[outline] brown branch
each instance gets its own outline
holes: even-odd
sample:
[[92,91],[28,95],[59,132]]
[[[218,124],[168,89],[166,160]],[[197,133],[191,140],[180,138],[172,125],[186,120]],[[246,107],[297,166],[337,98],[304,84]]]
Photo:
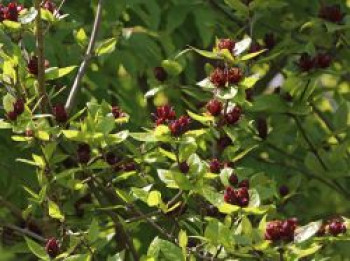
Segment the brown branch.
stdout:
[[6,227],[14,231],[19,233],[20,234],[31,237],[32,238],[42,242],[46,242],[47,240],[43,237],[27,229],[24,229],[11,224],[5,224],[4,227]]
[[79,68],[78,72],[76,76],[70,92],[67,100],[65,106],[66,110],[69,112],[71,111],[75,104],[78,93],[79,93],[81,82],[85,74],[91,59],[92,58],[95,45],[101,21],[102,13],[102,8],[103,0],[99,0],[93,27],[89,43],[83,60]]

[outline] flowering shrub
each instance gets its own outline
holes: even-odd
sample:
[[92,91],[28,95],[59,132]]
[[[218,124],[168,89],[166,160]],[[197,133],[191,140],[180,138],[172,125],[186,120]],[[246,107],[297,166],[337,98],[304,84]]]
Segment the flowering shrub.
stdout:
[[[12,144],[3,153],[4,160],[15,152],[15,159],[6,173],[10,173],[23,165],[23,169],[10,185],[6,185],[6,174],[0,195],[0,216],[3,240],[0,249],[7,260],[170,260],[348,260],[350,235],[349,204],[349,92],[349,50],[350,21],[346,5],[277,0],[259,1],[228,0],[191,3],[179,1],[119,3],[99,0],[93,3],[95,14],[92,26],[83,24],[79,0],[75,3],[35,0],[33,6],[25,1],[13,1],[0,5],[0,37],[2,116],[0,127],[4,144]],[[175,50],[170,37],[181,38],[177,31],[182,23],[191,24],[186,18],[191,11],[207,48],[198,48],[201,44],[192,40]],[[148,28],[137,25],[150,11],[159,12],[160,7],[169,12],[166,33],[149,23]],[[158,50],[149,38],[139,38],[139,34],[156,38],[166,51],[167,59],[147,67],[148,59]],[[121,15],[119,23],[109,20],[110,11]],[[131,51],[135,44],[134,36],[139,47],[146,55]],[[206,19],[221,28],[204,28]],[[238,28],[229,28],[232,20]],[[222,15],[228,16],[226,25]],[[189,46],[194,41],[197,47]]]

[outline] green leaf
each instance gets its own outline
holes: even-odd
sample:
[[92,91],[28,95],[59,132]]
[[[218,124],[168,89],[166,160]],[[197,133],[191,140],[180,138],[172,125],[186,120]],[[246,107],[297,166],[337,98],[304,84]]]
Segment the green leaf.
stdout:
[[317,233],[322,225],[322,221],[315,221],[317,222],[312,222],[304,226],[300,227],[296,229],[294,238],[294,242],[299,243],[303,242],[309,239]]
[[162,60],[162,65],[169,75],[175,76],[179,75],[182,71],[183,70],[182,66],[178,62],[171,60],[164,60],[163,62]]
[[175,172],[172,172],[173,178],[180,189],[185,190],[190,190],[194,187],[193,186],[189,180],[183,173],[177,172],[173,171]]
[[61,221],[62,222],[64,221],[64,217],[60,210],[59,206],[54,202],[50,200],[48,201],[49,215],[49,216],[55,219],[57,219]]
[[188,239],[186,231],[182,230],[181,229],[178,236],[179,246],[184,249],[186,248],[188,243]]
[[88,232],[87,238],[90,243],[91,244],[92,244],[98,239],[99,235],[99,224],[97,219],[93,219],[92,223],[90,225]]
[[69,66],[67,67],[62,68],[54,67],[48,68],[45,72],[45,79],[48,80],[54,80],[65,76],[71,73],[77,66]]
[[238,206],[226,203],[222,203],[224,204],[221,204],[218,208],[221,213],[227,214],[231,214],[239,211],[241,208]]
[[267,51],[267,49],[264,49],[257,52],[251,53],[245,55],[240,58],[241,61],[246,61],[254,58]]
[[162,202],[161,195],[162,194],[158,191],[151,191],[148,196],[147,201],[148,206],[152,207],[157,206]]
[[89,261],[91,260],[91,256],[88,254],[79,254],[77,255],[73,255],[68,257],[63,260],[65,261]]
[[50,260],[50,259],[45,250],[43,246],[40,245],[34,241],[26,237],[25,236],[25,240],[29,249],[34,255],[43,260]]
[[195,51],[196,53],[200,54],[200,55],[210,59],[217,59],[221,60],[224,58],[217,53],[204,50],[196,49],[198,48],[191,47],[191,50]]
[[97,44],[95,51],[96,55],[99,56],[100,56],[114,52],[116,46],[117,40],[116,38],[109,38],[111,39],[107,39]]
[[84,46],[86,45],[88,41],[88,37],[84,29],[82,28],[81,28],[75,33],[75,37],[77,42],[80,46]]
[[3,105],[6,112],[10,112],[14,110],[14,103],[16,102],[16,98],[14,97],[9,93],[7,93],[3,98]]
[[292,253],[296,255],[298,259],[305,258],[303,257],[309,256],[314,254],[322,248],[322,245],[314,243],[311,246],[305,249],[301,249],[296,246],[292,245],[288,248],[290,249]]
[[193,119],[206,125],[209,123],[213,123],[215,119],[213,116],[209,115],[199,115],[188,110],[187,109],[187,114]]
[[284,113],[289,111],[289,107],[287,106],[285,101],[280,97],[280,96],[272,94],[274,95],[265,95],[259,96],[255,99],[253,103],[253,107],[249,108],[250,111],[255,112],[260,112],[275,113],[273,114],[280,113]]
[[246,16],[249,14],[249,7],[246,5],[240,0],[225,0],[225,2],[228,6],[237,11],[238,11]]
[[223,89],[219,89],[217,94],[218,98],[225,100],[230,100],[234,98],[237,95],[238,91],[237,87],[232,86],[228,86],[228,87]]
[[161,254],[164,258],[163,260],[174,261],[172,260],[184,261],[186,261],[185,260],[182,254],[182,250],[179,247],[172,243],[168,241],[160,239],[157,236],[152,242],[149,247],[147,254],[148,257],[152,257],[156,260],[160,260],[162,259],[158,258]]
[[41,18],[45,21],[47,21],[52,23],[57,20],[56,19],[54,16],[49,10],[42,8],[41,11]]
[[20,29],[21,29],[21,23],[9,20],[5,20],[1,22],[9,29],[16,31]]

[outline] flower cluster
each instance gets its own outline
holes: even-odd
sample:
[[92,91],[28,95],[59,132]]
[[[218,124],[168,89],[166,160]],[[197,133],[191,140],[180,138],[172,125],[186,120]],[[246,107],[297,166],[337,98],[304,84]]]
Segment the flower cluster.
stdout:
[[230,204],[235,205],[242,207],[246,207],[249,205],[249,201],[250,197],[249,192],[247,187],[243,187],[241,188],[235,189],[231,187],[227,187],[224,194],[224,200],[225,202]]
[[49,257],[53,259],[59,255],[60,251],[59,241],[55,238],[51,238],[47,240],[45,247],[46,252],[49,256]]
[[16,22],[18,21],[19,13],[23,10],[23,6],[21,5],[19,5],[15,2],[11,2],[6,6],[2,6],[4,5],[0,4],[0,22],[5,21],[3,20],[8,20]]
[[169,123],[169,125],[168,125],[172,135],[176,137],[180,136],[186,132],[189,129],[190,119],[188,116],[180,116],[179,119],[177,119]]
[[153,115],[155,119],[155,122],[157,126],[159,125],[168,123],[176,119],[176,113],[173,107],[172,107],[168,105],[164,105],[164,106],[157,107],[156,113],[154,114]]
[[210,75],[210,81],[218,88],[223,88],[227,86],[228,85],[232,85],[237,84],[242,80],[244,75],[242,71],[239,67],[223,68],[217,67]]
[[294,240],[294,233],[298,225],[298,222],[296,218],[289,218],[291,219],[283,220],[276,220],[272,221],[267,224],[265,234],[265,238],[266,240],[270,240],[275,242],[278,241],[285,241],[289,242]]

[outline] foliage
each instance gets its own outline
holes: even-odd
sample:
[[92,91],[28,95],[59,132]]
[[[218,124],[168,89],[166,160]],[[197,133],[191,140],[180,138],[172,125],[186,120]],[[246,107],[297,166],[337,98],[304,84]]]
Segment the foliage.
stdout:
[[309,260],[348,260],[350,235],[349,204],[350,169],[349,50],[350,28],[349,1],[245,0],[101,1],[5,1],[0,7],[0,78],[2,103],[0,124],[1,152],[0,202],[1,260]]

